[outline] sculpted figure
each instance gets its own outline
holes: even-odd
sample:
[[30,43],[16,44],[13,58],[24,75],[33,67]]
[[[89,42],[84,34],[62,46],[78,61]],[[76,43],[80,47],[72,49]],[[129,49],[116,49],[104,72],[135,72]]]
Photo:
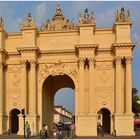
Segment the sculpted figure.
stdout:
[[118,9],[116,14],[115,12],[115,21],[118,22],[123,22],[130,21],[130,15],[129,10],[126,12],[128,13],[126,13],[124,8],[122,7],[120,12],[119,14]]
[[84,23],[89,23],[89,18],[88,9],[86,8],[84,17],[85,19]]
[[90,21],[90,23],[94,23],[94,12],[92,10]]
[[2,17],[0,17],[0,28],[3,28],[4,24]]
[[83,24],[81,23],[83,23],[82,14],[80,12],[79,19],[79,23]]

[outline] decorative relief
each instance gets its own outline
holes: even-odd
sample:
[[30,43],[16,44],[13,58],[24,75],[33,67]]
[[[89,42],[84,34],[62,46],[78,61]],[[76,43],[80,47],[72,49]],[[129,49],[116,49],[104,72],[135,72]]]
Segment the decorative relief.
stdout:
[[52,31],[67,30],[72,30],[76,29],[76,26],[73,19],[70,21],[65,17],[62,15],[62,11],[59,5],[58,6],[56,9],[56,12],[54,17],[50,20],[47,20],[43,23],[41,28],[40,29],[40,30],[44,31],[48,30],[46,31]]
[[111,101],[113,94],[113,90],[107,89],[103,89],[101,90],[96,90],[96,93],[98,97],[98,104],[100,107],[98,108],[102,107],[106,107],[111,106],[112,100]]
[[129,10],[127,10],[127,13],[124,8],[125,7],[122,7],[120,13],[117,9],[117,13],[115,13],[115,22],[130,22],[131,21],[130,14]]
[[21,68],[20,65],[8,65],[8,71],[11,72],[20,72]]
[[111,88],[113,80],[112,76],[113,78],[112,70],[109,70],[103,69],[101,70],[97,70],[96,73],[96,77],[97,81],[96,79],[96,85],[99,87],[103,87],[110,86]]
[[13,92],[8,92],[8,104],[10,107],[13,106],[19,106],[21,103],[22,99],[20,93],[20,92],[13,91],[15,92],[11,91]]
[[68,74],[75,82],[76,84],[78,81],[77,75],[78,75],[77,71],[78,69],[77,64],[69,64],[63,63],[59,61],[58,63],[50,64],[40,64],[39,67],[39,83],[42,79],[43,81],[47,76],[52,75],[52,76],[61,75]]
[[11,89],[18,90],[16,89],[20,88],[20,84],[21,78],[20,77],[20,73],[9,73],[8,76],[9,77],[8,82],[9,82],[8,85],[9,89]]
[[22,23],[21,21],[21,28],[30,27],[36,27],[35,19],[33,17],[32,19],[31,13],[28,13],[28,15],[26,19],[23,19]]
[[113,66],[113,62],[96,62],[96,69],[106,69],[114,67]]

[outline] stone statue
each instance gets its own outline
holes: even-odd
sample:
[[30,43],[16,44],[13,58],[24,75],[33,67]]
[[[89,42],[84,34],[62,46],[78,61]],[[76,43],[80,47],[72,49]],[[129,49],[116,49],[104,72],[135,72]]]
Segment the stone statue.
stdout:
[[3,28],[4,24],[2,17],[0,17],[0,28]]
[[94,12],[92,11],[90,19],[90,23],[93,23],[91,24],[95,23],[94,18]]
[[84,19],[85,17],[84,22],[85,23],[89,23],[89,18],[88,9],[86,7],[85,12]]
[[82,24],[83,23],[82,14],[80,12],[79,19],[79,23]]
[[130,14],[128,9],[126,13],[125,10],[122,6],[120,13],[117,9],[117,13],[115,13],[115,22],[127,22],[131,20],[130,18]]

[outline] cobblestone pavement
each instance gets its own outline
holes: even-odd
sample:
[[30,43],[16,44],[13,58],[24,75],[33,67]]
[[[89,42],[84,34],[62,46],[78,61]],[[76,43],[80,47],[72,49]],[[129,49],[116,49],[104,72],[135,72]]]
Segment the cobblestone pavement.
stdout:
[[[101,136],[101,135],[90,137],[74,137],[74,139],[140,139],[140,131],[136,133],[136,136],[118,136],[114,137],[116,136],[107,135]],[[9,135],[5,134],[1,135],[0,134],[0,139],[25,139],[23,138],[25,137],[21,136],[14,134]],[[30,139],[40,139],[40,137],[38,136],[31,136]],[[67,139],[67,137],[64,138]],[[69,139],[71,139],[70,137]]]

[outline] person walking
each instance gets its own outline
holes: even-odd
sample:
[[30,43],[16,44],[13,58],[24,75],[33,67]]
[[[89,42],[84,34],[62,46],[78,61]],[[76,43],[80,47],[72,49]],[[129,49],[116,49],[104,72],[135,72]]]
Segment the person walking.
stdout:
[[45,124],[43,124],[43,127],[41,131],[41,139],[47,139],[48,137],[48,126]]
[[30,133],[30,126],[28,122],[29,121],[26,121],[25,126],[25,138],[28,139],[29,139],[30,135],[31,131]]

